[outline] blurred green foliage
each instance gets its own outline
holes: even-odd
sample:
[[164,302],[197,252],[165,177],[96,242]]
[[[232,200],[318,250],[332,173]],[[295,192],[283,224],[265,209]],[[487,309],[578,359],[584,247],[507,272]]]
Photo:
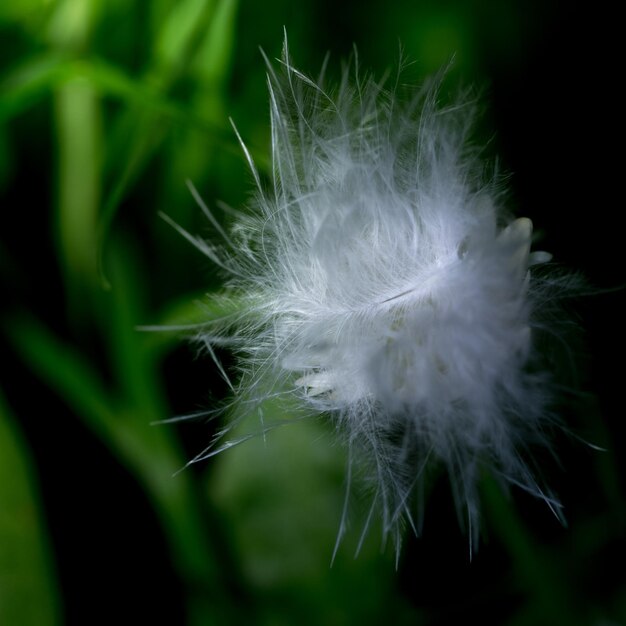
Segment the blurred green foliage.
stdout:
[[61,623],[58,590],[50,558],[47,533],[42,520],[37,499],[37,485],[30,466],[30,454],[17,425],[4,402],[4,398],[0,396],[0,497],[0,618],[4,623],[45,624],[57,625]]
[[[601,567],[601,554],[617,541],[623,529],[623,492],[612,452],[587,464],[603,496],[565,537],[549,526],[547,546],[538,546],[513,503],[488,484],[485,497],[493,537],[491,569],[476,568],[459,581],[475,580],[479,597],[427,599],[414,585],[436,580],[452,587],[458,575],[446,551],[433,558],[410,551],[396,571],[393,554],[380,548],[374,531],[355,562],[349,538],[329,567],[344,496],[344,452],[332,442],[332,430],[321,421],[300,421],[180,473],[188,460],[207,445],[217,426],[208,420],[190,436],[187,423],[153,425],[172,416],[217,407],[227,394],[216,367],[196,364],[176,333],[139,333],[138,325],[193,323],[222,312],[203,295],[219,292],[222,276],[157,216],[160,210],[191,233],[212,236],[184,182],[190,178],[206,198],[245,205],[251,178],[228,119],[232,116],[262,173],[268,174],[268,115],[260,44],[271,58],[279,55],[284,24],[298,65],[314,74],[328,48],[336,59],[358,45],[361,64],[380,72],[397,62],[398,39],[410,61],[409,76],[415,81],[456,57],[450,81],[487,83],[491,71],[518,72],[549,11],[538,3],[510,2],[315,2],[228,0],[154,0],[147,2],[88,0],[3,0],[0,6],[0,184],[3,213],[0,272],[3,288],[3,386],[8,400],[0,402],[0,624],[38,625],[67,623],[94,623],[89,610],[74,593],[83,574],[69,563],[69,547],[61,543],[63,472],[53,467],[95,440],[105,447],[100,454],[138,485],[165,541],[146,550],[159,553],[176,581],[168,616],[155,596],[153,609],[117,604],[112,592],[107,616],[120,611],[176,624],[174,603],[184,606],[184,622],[190,626],[214,624],[452,624],[466,618],[482,624],[618,624],[626,621],[626,580],[621,573],[607,592],[577,590],[588,583],[583,562]],[[104,469],[75,467],[88,489],[109,479]],[[102,492],[105,507],[139,512],[141,505]],[[95,562],[87,574],[96,588],[110,584],[105,566]],[[591,430],[594,440],[607,444],[610,436],[597,424]],[[142,555],[119,554],[121,576],[126,565]],[[115,538],[125,550],[139,540],[130,536]],[[217,206],[214,214],[227,225],[230,214]],[[436,577],[436,562],[446,562],[446,576]],[[94,519],[93,543],[103,530]],[[268,404],[267,414],[283,409]]]

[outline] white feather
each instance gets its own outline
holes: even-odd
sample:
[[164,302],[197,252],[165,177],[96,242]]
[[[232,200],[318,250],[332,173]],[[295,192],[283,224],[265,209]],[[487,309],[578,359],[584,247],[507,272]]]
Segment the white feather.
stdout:
[[[545,428],[548,423],[546,376],[528,365],[534,360],[533,329],[538,303],[550,297],[548,285],[529,273],[529,265],[549,261],[548,253],[530,253],[532,226],[529,219],[507,220],[495,181],[485,179],[479,156],[467,143],[474,115],[472,104],[437,105],[437,80],[403,101],[372,80],[357,79],[352,87],[347,71],[335,93],[294,69],[285,47],[280,77],[269,67],[269,79],[273,170],[270,193],[264,191],[248,150],[243,148],[258,187],[252,212],[240,217],[228,240],[241,253],[219,263],[233,271],[229,287],[244,301],[243,312],[231,323],[213,326],[202,339],[209,345],[219,337],[237,349],[243,374],[237,392],[254,407],[269,395],[293,395],[313,412],[328,414],[345,438],[353,459],[369,468],[385,529],[396,538],[402,517],[411,515],[414,492],[424,477],[424,466],[438,463],[448,469],[458,510],[476,539],[479,512],[477,484],[484,468],[559,507],[540,487],[525,460],[530,444],[546,445]],[[213,246],[204,246],[211,259],[217,254]]]

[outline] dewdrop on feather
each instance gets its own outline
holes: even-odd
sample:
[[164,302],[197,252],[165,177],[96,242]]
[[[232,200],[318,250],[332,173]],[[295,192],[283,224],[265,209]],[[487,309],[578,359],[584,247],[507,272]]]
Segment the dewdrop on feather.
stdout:
[[[212,346],[231,346],[238,357],[241,377],[234,391],[242,405],[259,408],[269,396],[294,399],[310,413],[328,415],[350,450],[349,477],[354,463],[366,468],[372,482],[373,509],[381,512],[384,532],[399,545],[401,526],[416,516],[414,497],[430,464],[446,467],[460,518],[466,524],[472,544],[477,538],[479,515],[478,481],[484,470],[541,498],[559,515],[559,506],[532,471],[530,452],[534,446],[550,446],[546,435],[552,420],[546,408],[550,397],[546,374],[537,368],[533,340],[542,303],[551,301],[566,279],[536,277],[531,267],[551,260],[546,252],[531,252],[532,224],[528,218],[509,220],[500,205],[501,196],[494,180],[486,180],[480,159],[468,142],[474,110],[470,104],[437,105],[437,80],[402,101],[399,95],[347,68],[334,92],[293,68],[286,44],[279,75],[268,61],[272,154],[271,183],[264,187],[250,155],[236,130],[257,186],[251,212],[240,215],[229,236],[219,229],[224,239],[223,250],[195,239],[195,243],[228,273],[229,296],[242,304],[237,314],[207,324],[199,337],[214,357]],[[202,460],[253,436],[228,441],[230,424],[194,462]],[[262,433],[278,425],[261,423]],[[338,535],[344,533],[346,508]]]

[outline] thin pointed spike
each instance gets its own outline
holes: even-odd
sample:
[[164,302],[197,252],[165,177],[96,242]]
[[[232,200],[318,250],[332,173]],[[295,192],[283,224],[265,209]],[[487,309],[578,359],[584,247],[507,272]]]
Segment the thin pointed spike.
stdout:
[[262,193],[262,188],[260,178],[257,170],[251,155],[247,147],[243,141],[241,136],[237,129],[233,119],[229,117],[229,120],[238,140],[243,151],[247,162],[249,166],[255,181],[258,190]]
[[166,214],[162,212],[159,212],[159,216],[195,247],[217,265],[227,272],[245,278],[245,276],[232,267],[229,267],[203,240],[193,236],[187,231],[173,220]]
[[199,206],[207,218],[215,228],[223,239],[231,248],[235,249],[235,248],[230,239],[206,204],[194,185],[191,180],[187,179],[186,182],[187,186],[196,202]]
[[343,506],[340,524],[331,559],[331,568],[335,560],[338,550],[340,544],[346,531],[349,499],[351,490],[352,470],[352,462],[351,445],[349,445],[348,454],[346,480],[346,486]]
[[205,410],[206,411],[201,411],[158,420],[151,421],[149,425],[165,425],[175,423],[202,418],[209,416],[210,419],[215,417],[218,413],[217,411]]
[[370,527],[378,496],[377,492],[372,500],[372,504],[369,511],[362,531],[359,540],[354,556],[355,560],[359,555]]
[[473,527],[471,511],[468,505],[467,509],[468,525],[468,539],[469,561],[471,562],[473,558],[474,547],[473,544],[474,540],[473,533]]
[[170,332],[193,331],[198,331],[207,326],[212,322],[197,322],[199,323],[188,324],[166,325],[141,325],[135,326],[135,330],[139,332]]
[[205,339],[204,344],[212,359],[218,369],[220,374],[232,392],[235,391],[234,387],[229,378],[220,361],[217,357],[211,344],[209,340]]
[[400,533],[399,528],[396,527],[394,534],[395,556],[395,568],[397,572],[399,568],[400,553],[401,555],[402,539]]

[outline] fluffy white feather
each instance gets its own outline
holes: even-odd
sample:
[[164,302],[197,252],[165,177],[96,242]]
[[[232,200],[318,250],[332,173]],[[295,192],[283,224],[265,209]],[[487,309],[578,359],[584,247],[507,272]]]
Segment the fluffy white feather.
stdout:
[[[398,540],[401,521],[415,516],[414,494],[431,464],[447,467],[459,515],[475,538],[479,513],[477,484],[484,469],[543,498],[551,506],[559,506],[538,484],[528,464],[530,446],[546,444],[548,390],[545,375],[535,367],[534,335],[539,303],[550,299],[553,281],[535,277],[528,267],[550,260],[546,253],[530,253],[532,226],[529,219],[510,220],[502,209],[497,184],[485,176],[479,155],[468,142],[474,106],[461,102],[444,108],[437,105],[437,80],[404,98],[349,69],[333,92],[294,69],[285,46],[280,75],[268,63],[272,145],[272,178],[266,190],[244,145],[258,187],[251,212],[241,215],[221,252],[204,243],[204,251],[230,273],[229,287],[243,303],[240,314],[210,325],[200,337],[208,346],[219,344],[235,347],[242,373],[236,394],[257,406],[269,395],[295,396],[311,413],[328,414],[346,440],[352,460],[367,468],[372,479],[374,504],[382,513],[384,530]],[[236,443],[224,440],[198,457],[205,458]]]

